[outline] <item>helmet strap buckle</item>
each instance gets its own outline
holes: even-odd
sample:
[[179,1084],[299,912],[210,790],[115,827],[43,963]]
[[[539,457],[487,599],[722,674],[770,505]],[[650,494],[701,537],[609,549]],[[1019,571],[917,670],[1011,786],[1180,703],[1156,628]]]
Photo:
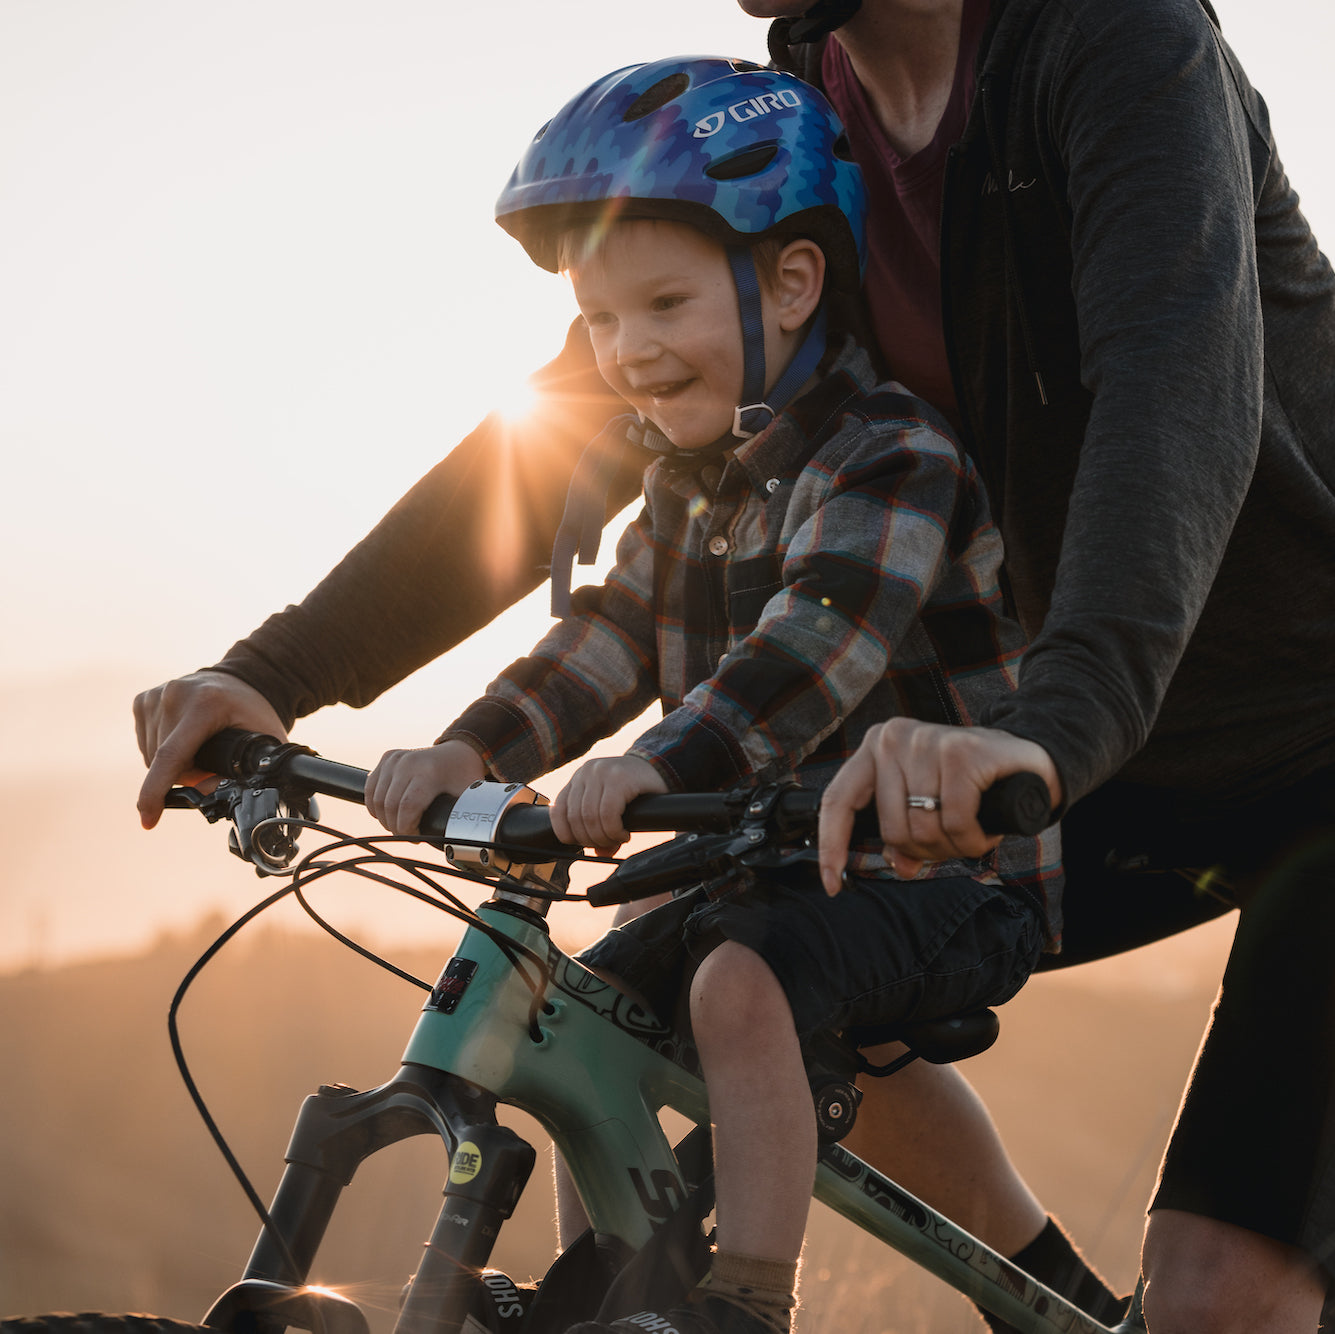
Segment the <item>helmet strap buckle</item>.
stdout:
[[[768,425],[777,414],[769,404],[762,402],[741,406],[734,407],[734,420],[731,435],[742,440],[751,439]],[[766,420],[758,421],[756,416],[761,413],[767,414]]]

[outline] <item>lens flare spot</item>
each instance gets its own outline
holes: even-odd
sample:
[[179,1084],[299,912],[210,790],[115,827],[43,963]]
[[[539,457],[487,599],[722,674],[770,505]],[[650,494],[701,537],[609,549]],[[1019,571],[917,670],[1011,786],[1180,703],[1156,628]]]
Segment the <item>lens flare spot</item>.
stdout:
[[514,428],[529,419],[537,409],[538,395],[533,385],[527,381],[522,381],[504,388],[497,406],[497,411],[507,426]]

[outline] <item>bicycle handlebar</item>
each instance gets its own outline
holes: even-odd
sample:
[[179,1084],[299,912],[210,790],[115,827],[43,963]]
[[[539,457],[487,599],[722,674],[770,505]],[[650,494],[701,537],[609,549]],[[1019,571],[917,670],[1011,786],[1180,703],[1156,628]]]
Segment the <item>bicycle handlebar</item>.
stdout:
[[[320,757],[309,749],[261,734],[229,729],[214,735],[197,753],[195,763],[201,769],[250,785],[271,782],[357,803],[364,802],[367,771]],[[745,813],[747,794],[734,792],[645,795],[628,803],[622,822],[631,832],[726,831],[735,828]],[[978,815],[980,825],[987,834],[1035,834],[1052,822],[1047,786],[1036,773],[1018,773],[999,780],[983,794]],[[561,858],[576,858],[583,850],[559,842],[552,833],[548,807],[536,805],[515,805],[503,812],[495,836],[506,845]],[[774,812],[781,829],[795,834],[815,831],[821,794],[793,788],[778,794]],[[442,795],[429,806],[420,823],[420,833],[426,838],[443,838],[456,799]],[[858,829],[875,837],[875,810],[860,814]]]
[[[319,794],[363,804],[368,771],[326,759],[306,749],[262,734],[227,729],[203,744],[195,758],[197,768],[250,784],[266,777]],[[700,831],[731,828],[743,810],[737,793],[681,793],[638,797],[628,804],[622,823],[632,832]],[[498,831],[508,844],[538,852],[576,857],[584,850],[561,843],[552,834],[547,806],[514,806],[505,812]],[[781,819],[795,828],[814,828],[819,806],[819,793],[795,790],[782,794],[779,811]],[[419,830],[425,838],[443,837],[456,799],[443,795],[431,803],[420,822]]]

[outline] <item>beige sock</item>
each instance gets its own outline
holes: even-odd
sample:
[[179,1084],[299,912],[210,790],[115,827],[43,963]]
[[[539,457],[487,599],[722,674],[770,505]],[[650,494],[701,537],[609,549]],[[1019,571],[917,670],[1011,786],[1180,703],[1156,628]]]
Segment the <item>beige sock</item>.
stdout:
[[788,1262],[720,1250],[715,1253],[710,1271],[700,1286],[711,1294],[728,1301],[760,1319],[776,1334],[789,1334],[796,1301],[797,1262]]

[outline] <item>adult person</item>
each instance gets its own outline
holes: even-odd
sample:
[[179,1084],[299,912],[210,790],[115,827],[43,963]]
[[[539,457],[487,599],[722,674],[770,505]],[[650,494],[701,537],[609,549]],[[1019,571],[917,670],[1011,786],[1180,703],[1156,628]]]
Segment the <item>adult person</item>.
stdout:
[[919,330],[877,324],[890,366],[916,357],[924,367],[901,374],[928,395],[947,358],[959,422],[999,512],[1014,603],[1031,640],[1018,693],[990,713],[993,730],[886,724],[827,793],[826,883],[836,883],[850,810],[873,799],[902,871],[925,857],[978,854],[987,846],[973,818],[981,788],[1018,768],[1041,771],[1062,806],[1072,937],[1079,903],[1130,901],[1139,880],[1161,886],[1170,872],[1211,866],[1215,891],[1244,907],[1222,992],[1163,1166],[1144,1244],[1145,1308],[1151,1332],[1314,1329],[1335,1249],[1335,989],[1335,819],[1335,285],[1279,164],[1263,105],[1198,0],[1103,5],[1074,0],[870,0],[825,43],[792,45],[799,5],[741,0],[747,12],[783,20],[771,33],[771,54],[824,87],[842,116],[886,225],[873,232],[869,298],[874,317],[898,284],[919,282],[937,255],[946,278],[942,308],[926,298]]
[[[872,317],[889,282],[907,286],[925,265],[917,323],[876,325],[890,369],[955,417],[988,482],[1006,541],[1013,600],[1036,641],[1014,702],[994,716],[996,748],[971,769],[943,761],[940,735],[914,734],[908,767],[875,751],[862,758],[891,791],[878,802],[904,870],[943,842],[976,839],[967,791],[1007,767],[1039,767],[1067,808],[1067,953],[1074,960],[1153,937],[1212,911],[1174,870],[1229,859],[1245,873],[1297,831],[1296,805],[1317,811],[1335,747],[1335,627],[1332,279],[1282,174],[1260,102],[1198,0],[992,0],[869,0],[829,36],[795,47],[790,23],[776,30],[775,54],[827,87],[872,184]],[[1314,875],[1293,874],[1248,904],[1220,1009],[1176,1130],[1145,1242],[1151,1332],[1313,1329],[1328,1261],[1332,1021],[1328,990],[1333,897]],[[609,411],[578,333],[543,378],[542,430],[524,442],[524,479],[501,496],[503,427],[484,422],[300,606],[278,613],[210,670],[145,693],[136,708],[141,747],[151,761],[140,803],[147,824],[205,736],[227,724],[271,730],[329,702],[362,703],[468,634],[541,579],[575,453]],[[885,1101],[861,1124],[913,1135],[904,1181],[1011,1254],[1033,1236],[1044,1216],[1013,1173],[958,1075],[929,1071],[886,1087],[939,1114],[898,1119]],[[500,504],[517,539],[502,573],[489,565]],[[939,798],[943,810],[904,817],[895,794]],[[916,172],[935,151],[944,159],[915,207]],[[800,18],[801,4],[755,1],[750,13]],[[1304,1024],[1305,1059],[1289,1058],[1295,1021]],[[1279,962],[1282,986],[1256,972],[1267,957]],[[1232,1180],[1247,1210],[1215,1191]],[[1279,1125],[1265,1103],[1270,1088],[1282,1099]],[[1237,833],[1256,836],[1249,850],[1222,841]],[[963,1140],[975,1179],[960,1181]]]

